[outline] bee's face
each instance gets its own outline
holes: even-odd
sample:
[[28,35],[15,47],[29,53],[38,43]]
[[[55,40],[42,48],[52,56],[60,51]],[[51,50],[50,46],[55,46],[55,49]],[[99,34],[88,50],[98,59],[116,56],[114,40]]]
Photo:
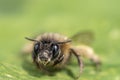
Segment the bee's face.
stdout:
[[59,57],[60,49],[60,48],[58,44],[50,43],[40,42],[36,42],[34,46],[34,48],[33,55],[37,57],[36,58],[37,62],[43,64],[43,65],[47,65],[48,63],[52,62],[53,59],[54,61],[55,57],[56,59],[58,55]]

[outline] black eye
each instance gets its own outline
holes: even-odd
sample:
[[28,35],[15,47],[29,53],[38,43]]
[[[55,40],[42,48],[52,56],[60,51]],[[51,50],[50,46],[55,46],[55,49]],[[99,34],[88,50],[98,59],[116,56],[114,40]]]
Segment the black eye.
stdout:
[[34,51],[36,54],[39,53],[40,49],[40,43],[36,43],[34,46]]
[[52,43],[51,48],[53,54],[53,58],[57,57],[59,53],[59,46],[57,44],[53,44]]

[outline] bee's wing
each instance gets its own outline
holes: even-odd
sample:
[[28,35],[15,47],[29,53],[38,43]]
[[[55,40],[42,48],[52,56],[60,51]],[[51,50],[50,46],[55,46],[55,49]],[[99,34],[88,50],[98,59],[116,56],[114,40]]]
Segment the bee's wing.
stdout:
[[76,44],[82,44],[89,45],[93,42],[94,38],[94,35],[92,31],[81,31],[83,32],[79,32],[71,37],[72,41]]

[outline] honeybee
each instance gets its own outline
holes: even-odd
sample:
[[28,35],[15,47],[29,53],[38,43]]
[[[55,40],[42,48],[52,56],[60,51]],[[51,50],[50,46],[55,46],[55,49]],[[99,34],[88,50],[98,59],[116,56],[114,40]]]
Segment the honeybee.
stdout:
[[[75,46],[72,44],[72,40],[65,36],[57,33],[44,33],[42,34],[41,34],[34,39],[28,38],[26,37],[27,40],[32,41],[32,43],[28,45],[24,48],[24,52],[28,53],[32,53],[33,62],[34,62],[39,69],[44,71],[48,72],[52,69],[60,69],[64,67],[69,60],[71,56],[71,54],[74,54],[78,62],[79,68],[80,68],[79,73],[80,73],[78,77],[79,77],[83,70],[83,62],[81,58],[81,57],[85,57],[92,61],[97,67],[101,62],[99,58],[95,53],[93,49],[93,48],[90,47],[86,45],[81,45]],[[73,36],[72,38],[74,38]]]

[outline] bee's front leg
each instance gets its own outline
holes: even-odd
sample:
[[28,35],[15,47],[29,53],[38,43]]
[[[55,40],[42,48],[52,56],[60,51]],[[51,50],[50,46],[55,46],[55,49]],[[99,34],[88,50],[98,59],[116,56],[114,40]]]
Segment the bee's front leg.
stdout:
[[55,75],[46,69],[44,68],[43,67],[43,66],[36,62],[35,63],[37,67],[41,72],[41,73],[46,74],[50,76]]
[[81,74],[83,71],[83,61],[81,60],[81,56],[80,55],[75,49],[71,48],[71,53],[73,53],[76,57],[77,58],[80,69],[79,73],[80,71],[80,73],[77,78],[79,78]]

